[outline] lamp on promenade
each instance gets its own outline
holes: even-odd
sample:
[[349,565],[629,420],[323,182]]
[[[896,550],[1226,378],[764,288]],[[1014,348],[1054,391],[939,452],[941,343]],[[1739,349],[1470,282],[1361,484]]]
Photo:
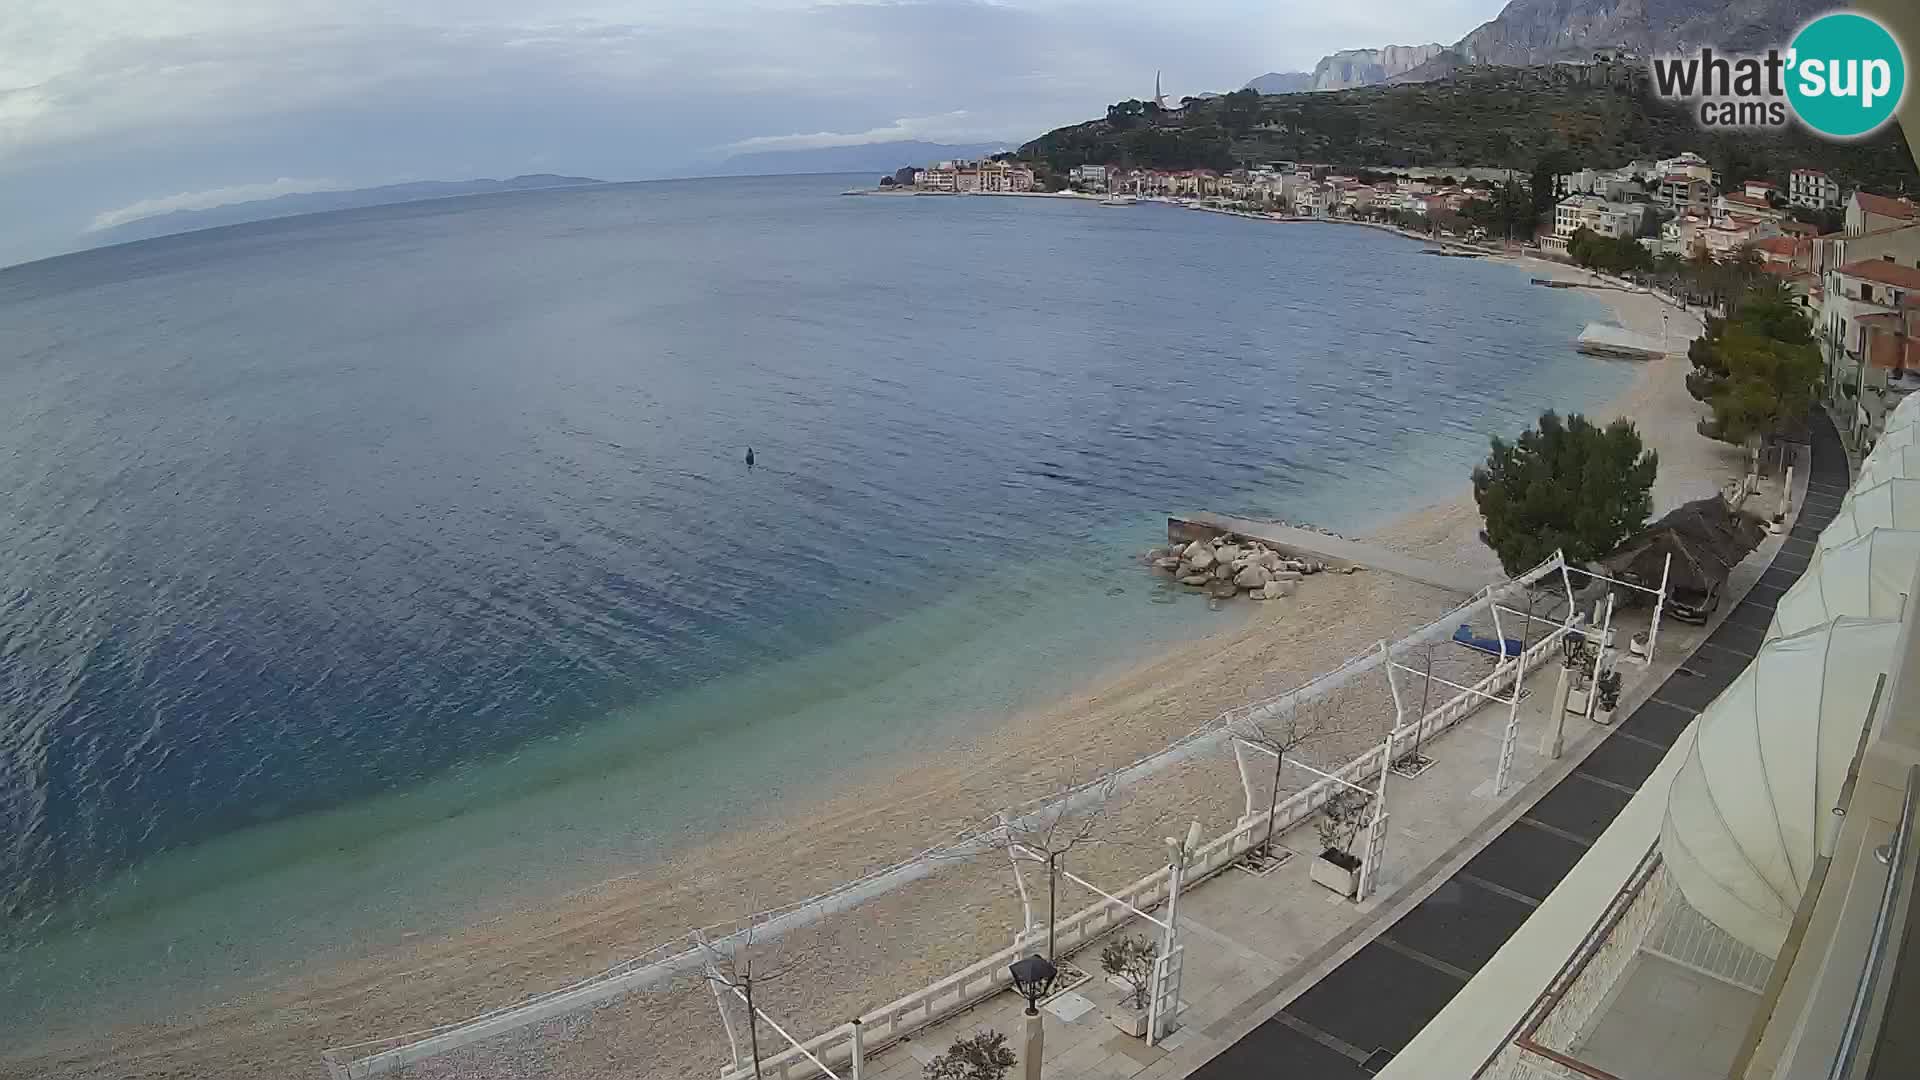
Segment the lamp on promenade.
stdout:
[[1057,968],[1045,958],[1037,954],[1033,954],[1008,966],[1016,989],[1028,1001],[1025,1013],[1025,1044],[1022,1056],[1025,1080],[1040,1080],[1043,1045],[1042,1019],[1038,1010],[1038,1001],[1048,993],[1057,975]]

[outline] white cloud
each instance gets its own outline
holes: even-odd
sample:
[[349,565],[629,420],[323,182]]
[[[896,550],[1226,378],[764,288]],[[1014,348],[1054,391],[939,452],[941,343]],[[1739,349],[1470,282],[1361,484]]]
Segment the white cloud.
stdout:
[[956,110],[934,116],[902,118],[885,125],[858,132],[821,132],[751,137],[723,146],[722,151],[733,153],[854,146],[916,140],[947,142],[980,142],[1031,137],[1031,128],[1015,125],[996,128],[970,124],[968,110]]
[[324,179],[301,179],[284,177],[269,182],[242,184],[144,199],[122,207],[102,212],[93,217],[86,231],[95,232],[136,220],[178,210],[197,210],[289,194],[339,190],[346,186],[338,182]]

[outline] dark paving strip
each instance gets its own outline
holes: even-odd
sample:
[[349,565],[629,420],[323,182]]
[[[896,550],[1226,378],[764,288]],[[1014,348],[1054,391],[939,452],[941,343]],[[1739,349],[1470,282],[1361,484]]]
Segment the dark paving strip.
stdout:
[[1701,669],[1683,669],[1657,691],[1658,700],[1697,712],[1704,710],[1732,681],[1731,677],[1720,678],[1709,665]]
[[1724,632],[1731,628],[1764,632],[1770,624],[1774,614],[1774,609],[1752,604],[1744,601],[1729,612],[1716,633]]
[[1490,881],[1478,877],[1468,872],[1464,868],[1454,874],[1453,880],[1480,888],[1523,904],[1531,908],[1539,906],[1540,901]]
[[1285,1012],[1317,1029],[1364,1050],[1382,1048],[1399,1051],[1465,986],[1462,980],[1400,954],[1376,941],[1368,944],[1286,1007]]
[[1630,741],[1660,752],[1663,754],[1671,748],[1670,744],[1663,744],[1628,731],[1622,730],[1616,730],[1613,736],[1625,741]]
[[1624,794],[1630,799],[1638,790],[1637,784],[1624,784],[1602,776],[1595,775],[1587,771],[1583,766],[1572,773],[1593,783],[1611,788]]
[[1793,573],[1797,576],[1804,573],[1811,560],[1811,555],[1807,554],[1788,553],[1783,551],[1777,554],[1772,565],[1775,570],[1785,570]]
[[1405,915],[1383,938],[1446,965],[1467,979],[1482,967],[1531,914],[1535,905],[1454,877]]
[[1629,801],[1629,795],[1593,782],[1576,772],[1570,775],[1541,798],[1528,813],[1527,817],[1537,822],[1559,829],[1590,842],[1595,841]]
[[1592,841],[1588,840],[1580,835],[1528,816],[1523,816],[1518,819],[1518,823],[1555,835],[1570,842],[1589,848],[1592,846]]
[[1764,641],[1766,633],[1765,627],[1729,621],[1724,623],[1708,638],[1707,643],[1732,651],[1755,655]]
[[1619,724],[1619,729],[1664,746],[1671,747],[1695,716],[1695,711],[1650,698],[1636,709],[1632,715]]
[[1802,539],[1811,542],[1817,540],[1820,534],[1831,522],[1815,522],[1802,517],[1788,534],[1790,539]]
[[1797,570],[1780,566],[1776,561],[1754,584],[1755,589],[1773,589],[1784,591],[1795,583],[1801,575]]
[[[1376,938],[1377,943],[1406,958],[1464,982],[1470,981],[1474,972],[1461,968],[1407,945],[1388,934],[1383,934]],[[1512,930],[1502,937],[1511,936]]]
[[1725,643],[1724,640],[1715,640],[1716,635],[1711,635],[1696,648],[1695,658],[1707,650],[1712,650],[1705,654],[1713,658],[1713,662],[1717,663],[1722,660],[1737,663],[1742,670],[1754,658],[1755,650],[1738,648]]
[[1784,541],[1780,550],[1782,554],[1795,554],[1811,556],[1817,548],[1813,541],[1795,539],[1791,537]]
[[1466,864],[1467,873],[1542,902],[1587,851],[1586,847],[1569,839],[1529,825],[1509,828]]
[[1238,1080],[1242,1078],[1275,1079],[1288,1075],[1336,1080],[1368,1080],[1358,1061],[1366,1055],[1357,1052],[1351,1057],[1329,1043],[1338,1041],[1321,1033],[1309,1033],[1289,1024],[1269,1020],[1191,1074],[1197,1080]]

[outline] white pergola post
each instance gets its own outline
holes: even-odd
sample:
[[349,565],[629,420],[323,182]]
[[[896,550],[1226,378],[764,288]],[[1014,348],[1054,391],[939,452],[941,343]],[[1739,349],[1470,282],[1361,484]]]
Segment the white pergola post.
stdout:
[[1603,618],[1599,624],[1593,669],[1590,677],[1586,703],[1585,718],[1591,721],[1596,711],[1598,698],[1598,681],[1607,655],[1610,649],[1607,643],[1609,635],[1612,631],[1612,622],[1614,606],[1614,595],[1609,592]]
[[1384,857],[1388,775],[1394,758],[1395,731],[1390,729],[1382,745],[1382,760],[1374,802],[1374,813],[1369,823],[1366,843],[1363,853],[1361,872],[1355,898],[1357,902],[1363,902],[1372,894],[1376,884],[1380,865]]
[[1242,820],[1253,818],[1256,811],[1253,780],[1250,775],[1242,744],[1236,739],[1232,745],[1245,797],[1245,808]]
[[732,1069],[738,1072],[744,1065],[737,1036],[721,988],[724,981],[712,959],[712,946],[702,932],[696,930],[692,936],[703,949],[705,958],[704,965],[709,986],[713,993],[729,1044]]
[[1664,606],[1670,580],[1671,562],[1672,556],[1670,551],[1665,558],[1661,583],[1656,599],[1649,635],[1647,655],[1648,667],[1654,663],[1658,638]]
[[862,1019],[856,1016],[851,1022],[851,1068],[853,1080],[862,1080],[864,1069],[864,1043]]
[[1022,908],[1023,923],[1021,929],[1016,931],[1014,942],[1016,949],[1024,946],[1034,932],[1035,920],[1031,897],[1013,845],[1010,842],[1007,846],[1007,853]]

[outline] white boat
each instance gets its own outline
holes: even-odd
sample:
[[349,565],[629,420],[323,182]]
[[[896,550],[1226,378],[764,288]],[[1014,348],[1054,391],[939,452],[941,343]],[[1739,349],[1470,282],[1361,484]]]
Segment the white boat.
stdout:
[[1120,194],[1109,194],[1105,199],[1101,200],[1100,205],[1107,206],[1128,206],[1135,205],[1138,201],[1136,196]]

